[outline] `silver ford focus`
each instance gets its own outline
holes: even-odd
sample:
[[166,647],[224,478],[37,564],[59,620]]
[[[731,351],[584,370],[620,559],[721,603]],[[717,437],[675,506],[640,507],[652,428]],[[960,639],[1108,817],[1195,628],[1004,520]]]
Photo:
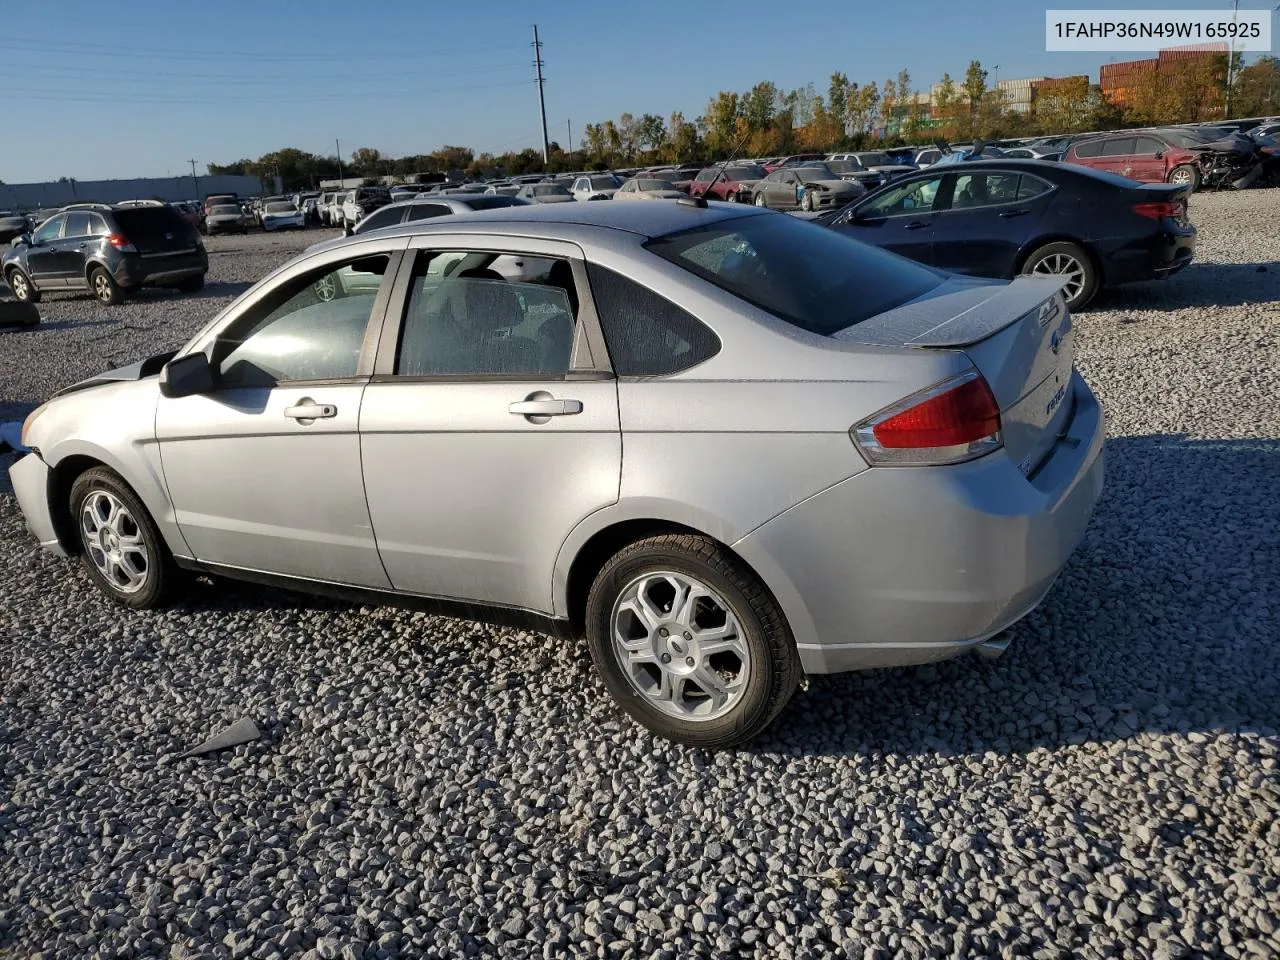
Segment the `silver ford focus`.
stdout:
[[181,349],[66,388],[28,418],[11,480],[32,533],[53,553],[80,556],[88,576],[115,601],[140,610],[171,600],[191,570],[528,626],[585,641],[607,689],[631,716],[661,736],[710,747],[741,743],[771,722],[807,674],[930,662],[975,649],[999,652],[1002,632],[1041,602],[1081,538],[1102,489],[1104,417],[1074,366],[1072,324],[1055,279],[1027,277],[1008,283],[950,276],[785,215],[737,205],[686,201],[530,206],[408,224],[316,246],[254,285]]

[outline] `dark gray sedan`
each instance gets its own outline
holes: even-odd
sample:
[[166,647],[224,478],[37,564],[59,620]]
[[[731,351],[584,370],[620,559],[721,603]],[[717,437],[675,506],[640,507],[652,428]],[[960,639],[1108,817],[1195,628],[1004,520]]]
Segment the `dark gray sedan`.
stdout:
[[379,228],[437,217],[505,207],[527,205],[528,201],[510,196],[467,193],[448,195],[433,194],[387,205],[366,216],[351,231],[352,235],[359,235]]
[[845,180],[824,163],[814,163],[801,166],[780,167],[754,186],[754,202],[756,206],[774,209],[813,211],[840,207],[865,195],[867,189],[855,182]]

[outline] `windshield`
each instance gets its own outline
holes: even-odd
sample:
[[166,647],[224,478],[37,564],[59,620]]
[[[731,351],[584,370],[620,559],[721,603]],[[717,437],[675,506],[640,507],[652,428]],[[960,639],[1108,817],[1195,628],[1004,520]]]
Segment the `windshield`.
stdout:
[[562,186],[556,185],[537,185],[532,188],[535,196],[567,195],[570,192]]
[[862,164],[870,166],[879,165],[893,165],[892,159],[886,154],[878,152],[864,152],[857,154],[857,158]]
[[589,178],[591,189],[607,189],[619,187],[621,182],[616,178],[612,176],[594,176]]
[[784,215],[744,216],[657,238],[645,244],[651,252],[802,329],[821,335],[830,335],[921,296],[941,284],[943,275],[922,265],[855,240],[839,232]]
[[639,191],[663,191],[671,189],[671,184],[667,181],[659,179],[641,179],[635,181],[635,189]]
[[274,202],[266,205],[265,210],[269,213],[290,213],[295,212],[296,208],[291,203],[283,202]]
[[212,208],[211,215],[216,216],[238,216],[242,213],[238,206],[226,205],[219,205]]
[[840,177],[826,164],[807,164],[796,168],[796,174],[803,179],[816,180],[834,180]]
[[827,165],[830,169],[838,174],[857,172],[861,170],[861,166],[854,160],[838,160],[836,161],[829,161]]

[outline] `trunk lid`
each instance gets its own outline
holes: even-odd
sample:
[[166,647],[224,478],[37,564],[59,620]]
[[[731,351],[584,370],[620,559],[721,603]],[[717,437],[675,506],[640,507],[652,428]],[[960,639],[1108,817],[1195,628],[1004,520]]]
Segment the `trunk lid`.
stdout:
[[1035,470],[1052,449],[1071,415],[1070,386],[1074,360],[1074,340],[1071,319],[1061,292],[1062,281],[1051,277],[1020,277],[1009,283],[952,278],[922,297],[835,334],[835,339],[847,342],[963,351],[987,382],[999,406],[1005,449],[1025,476]]

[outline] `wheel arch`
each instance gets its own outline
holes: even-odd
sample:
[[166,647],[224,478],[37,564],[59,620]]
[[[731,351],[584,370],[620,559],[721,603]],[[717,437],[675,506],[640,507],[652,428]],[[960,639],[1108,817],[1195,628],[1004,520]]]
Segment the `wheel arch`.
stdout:
[[116,473],[144,505],[171,552],[179,556],[189,555],[189,551],[178,527],[157,462],[146,461],[136,464],[133,470],[106,449],[86,442],[75,442],[50,453],[47,458],[50,468],[47,494],[51,518],[60,544],[74,554],[79,552],[79,544],[69,502],[70,492],[77,478],[89,469],[104,467]]
[[1038,236],[1024,245],[1015,261],[1013,276],[1019,275],[1026,263],[1037,250],[1053,243],[1071,243],[1085,251],[1098,278],[1097,286],[1099,290],[1107,284],[1107,276],[1099,253],[1091,243],[1075,235],[1063,232],[1055,232]]
[[631,504],[618,504],[582,520],[562,546],[553,573],[553,615],[567,620],[575,636],[583,636],[587,595],[596,576],[608,559],[630,543],[661,534],[687,534],[705,537],[716,542],[741,562],[762,581],[778,602],[797,643],[812,641],[816,635],[815,627],[799,592],[785,572],[757,549],[748,554],[736,546],[747,531],[738,531],[719,518],[683,505],[644,501]]

